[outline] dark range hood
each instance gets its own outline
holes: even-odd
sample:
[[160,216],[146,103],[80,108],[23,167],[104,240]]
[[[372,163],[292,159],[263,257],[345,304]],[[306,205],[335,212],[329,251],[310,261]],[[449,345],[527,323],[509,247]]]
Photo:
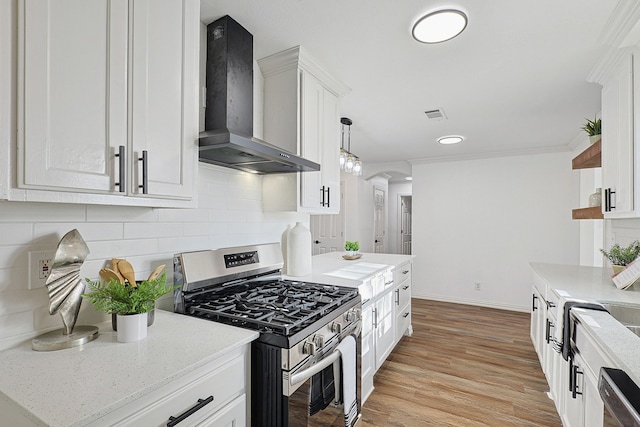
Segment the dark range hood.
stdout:
[[203,162],[260,174],[320,171],[320,165],[253,137],[253,36],[228,15],[207,25],[207,49],[206,82],[207,87],[205,121],[205,131],[199,134],[199,160]]

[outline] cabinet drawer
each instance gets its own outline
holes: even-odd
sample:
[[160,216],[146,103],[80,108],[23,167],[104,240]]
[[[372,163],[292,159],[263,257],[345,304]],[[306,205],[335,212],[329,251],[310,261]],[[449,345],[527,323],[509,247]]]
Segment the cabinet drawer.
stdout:
[[399,284],[411,279],[412,271],[412,263],[408,263],[398,267],[394,271],[394,280],[396,284]]
[[404,306],[410,303],[411,297],[411,285],[410,281],[406,281],[403,283],[396,289],[396,307],[399,308]]
[[411,323],[411,304],[408,304],[402,308],[397,314],[396,319],[396,341],[399,341]]
[[[128,404],[121,410],[116,412],[121,415],[117,418],[109,416],[97,421],[95,425],[116,424],[120,426],[165,426],[171,416],[176,417],[198,404],[199,399],[205,400],[213,395],[213,400],[197,411],[184,421],[184,425],[192,425],[196,422],[203,421],[225,405],[245,392],[245,359],[244,354],[208,372],[204,370],[194,372],[188,375],[187,383],[181,380],[179,385],[171,383]],[[129,414],[122,418],[122,413]]]

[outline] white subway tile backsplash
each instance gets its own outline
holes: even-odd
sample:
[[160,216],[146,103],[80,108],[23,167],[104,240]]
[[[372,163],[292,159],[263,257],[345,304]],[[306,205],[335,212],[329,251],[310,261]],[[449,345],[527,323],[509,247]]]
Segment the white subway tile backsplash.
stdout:
[[158,220],[158,208],[140,207],[99,205],[86,205],[86,216],[88,222],[110,222],[119,221],[124,223],[129,222],[152,222]]
[[[46,288],[28,290],[28,251],[55,250],[60,239],[67,231],[77,228],[87,243],[90,253],[80,272],[82,278],[99,279],[99,270],[110,263],[111,257],[123,257],[131,262],[138,278],[146,278],[152,269],[161,264],[166,264],[168,282],[172,283],[173,255],[179,252],[227,247],[258,243],[279,242],[283,230],[289,225],[302,220],[308,227],[309,215],[301,213],[262,213],[262,177],[211,165],[199,165],[198,207],[193,209],[164,209],[141,207],[15,202],[0,202],[0,308],[0,349],[37,335],[46,330],[62,325],[58,315],[48,315],[49,300]],[[106,315],[96,312],[87,300],[82,304],[78,324],[94,324],[109,319]],[[173,305],[170,297],[162,302],[169,308]]]
[[55,236],[55,246],[51,248],[54,249],[61,238],[68,232],[74,229],[78,230],[85,242],[109,240],[117,240],[123,238],[123,224],[114,222],[110,223],[89,223],[85,222],[79,224],[57,223],[35,223],[33,226],[35,239]]
[[33,226],[29,223],[0,223],[0,245],[21,245],[30,243],[33,239]]
[[14,202],[0,201],[0,222],[22,223],[43,222],[41,221],[52,222],[58,221],[71,222],[84,222],[86,219],[86,211],[84,205],[78,205],[51,203],[19,202]]

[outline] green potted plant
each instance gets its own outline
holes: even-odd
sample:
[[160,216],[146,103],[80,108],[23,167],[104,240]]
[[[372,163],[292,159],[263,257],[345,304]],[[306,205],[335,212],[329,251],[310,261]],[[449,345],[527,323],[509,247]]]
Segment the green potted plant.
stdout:
[[591,144],[595,143],[599,139],[601,138],[601,119],[594,117],[593,121],[586,119],[587,121],[585,125],[581,128],[589,135],[589,140]]
[[93,281],[86,279],[91,292],[81,295],[92,303],[96,310],[109,314],[116,315],[117,321],[117,334],[119,342],[127,342],[136,341],[145,337],[148,320],[148,313],[155,309],[155,301],[164,295],[173,291],[175,287],[166,287],[166,272],[156,279],[143,281],[135,283],[124,282],[114,279],[107,281]]
[[609,259],[615,274],[617,274],[626,268],[627,265],[635,260],[640,254],[640,242],[636,240],[625,247],[622,247],[617,243],[613,245],[609,251],[605,251],[604,249],[600,249],[603,255]]
[[358,254],[359,248],[359,242],[357,241],[346,241],[345,244],[345,250],[347,251],[347,255],[350,256],[355,256]]

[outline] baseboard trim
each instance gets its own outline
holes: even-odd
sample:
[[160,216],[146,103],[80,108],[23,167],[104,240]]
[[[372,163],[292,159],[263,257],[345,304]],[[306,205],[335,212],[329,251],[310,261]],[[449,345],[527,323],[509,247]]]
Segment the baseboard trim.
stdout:
[[431,300],[454,303],[478,306],[513,311],[530,313],[530,306],[522,306],[485,301],[473,300],[461,298],[455,298],[439,295],[430,295],[412,294],[412,298]]

